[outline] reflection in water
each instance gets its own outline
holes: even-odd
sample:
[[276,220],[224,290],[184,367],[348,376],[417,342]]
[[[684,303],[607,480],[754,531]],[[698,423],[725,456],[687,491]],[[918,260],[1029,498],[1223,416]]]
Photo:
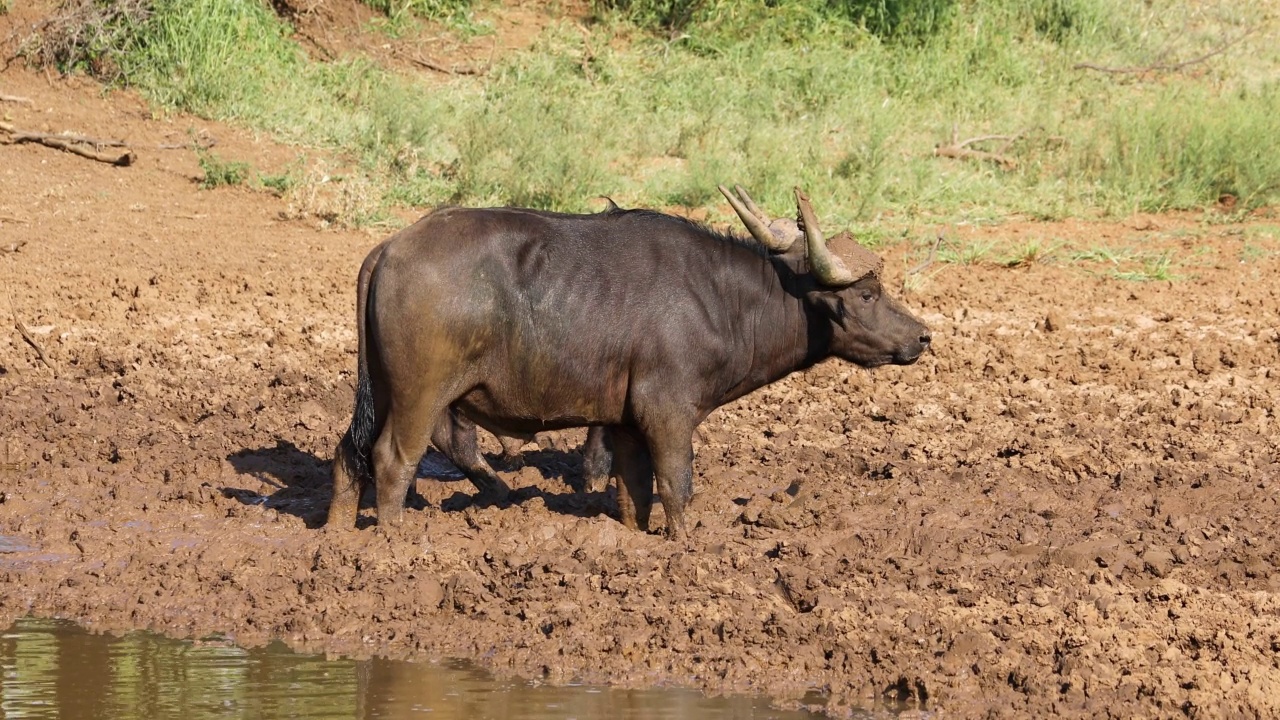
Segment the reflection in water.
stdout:
[[460,662],[442,665],[377,659],[359,661],[295,654],[279,644],[249,650],[220,644],[194,644],[139,632],[120,637],[92,634],[67,621],[23,619],[0,637],[0,717],[6,720],[53,719],[181,718],[187,720],[210,718],[299,718],[304,720],[426,717],[446,719],[496,718],[533,720],[575,718],[667,719],[684,718],[802,718],[810,715],[769,710],[767,701],[746,697],[710,698],[688,690],[627,691],[595,688],[535,686],[521,681],[501,681]]

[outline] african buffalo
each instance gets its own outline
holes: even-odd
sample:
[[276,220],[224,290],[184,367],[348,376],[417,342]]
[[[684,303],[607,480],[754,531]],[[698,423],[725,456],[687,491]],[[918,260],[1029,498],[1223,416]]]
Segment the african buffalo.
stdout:
[[353,526],[363,485],[375,481],[379,522],[399,524],[417,463],[430,443],[451,459],[473,482],[484,499],[501,500],[508,490],[477,451],[475,423],[503,436],[579,426],[605,426],[600,436],[618,484],[619,515],[626,526],[647,530],[655,476],[670,538],[684,537],[683,513],[692,493],[692,433],[713,409],[833,355],[865,367],[914,363],[931,343],[930,331],[899,302],[881,291],[882,260],[844,232],[826,243],[807,197],[797,188],[798,221],[769,221],[740,187],[738,198],[721,188],[755,240],[723,234],[682,218],[651,211],[611,208],[588,216],[509,208],[435,210],[370,251],[360,270],[358,288],[359,361],[354,418],[335,452],[329,525]]

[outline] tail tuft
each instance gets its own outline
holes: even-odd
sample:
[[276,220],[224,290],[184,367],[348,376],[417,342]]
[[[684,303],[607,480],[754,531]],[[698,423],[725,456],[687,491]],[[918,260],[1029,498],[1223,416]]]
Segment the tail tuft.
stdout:
[[347,440],[351,449],[351,458],[355,477],[362,483],[373,480],[372,463],[372,449],[377,431],[374,404],[371,383],[366,362],[361,357],[355,396],[355,406],[351,424],[347,433]]

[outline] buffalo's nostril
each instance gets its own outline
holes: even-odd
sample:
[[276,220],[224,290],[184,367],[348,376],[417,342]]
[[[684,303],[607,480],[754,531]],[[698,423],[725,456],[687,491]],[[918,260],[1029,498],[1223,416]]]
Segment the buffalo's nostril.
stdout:
[[919,340],[922,346],[928,346],[931,342],[932,336],[927,330],[920,335]]

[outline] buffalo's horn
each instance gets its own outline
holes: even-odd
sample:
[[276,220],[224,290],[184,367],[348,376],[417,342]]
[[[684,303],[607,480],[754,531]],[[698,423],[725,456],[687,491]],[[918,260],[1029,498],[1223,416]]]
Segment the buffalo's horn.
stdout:
[[811,273],[824,285],[835,287],[843,287],[851,284],[857,280],[839,257],[829,251],[808,197],[796,186],[795,193],[801,222],[805,234]]
[[734,186],[741,195],[741,200],[733,194],[723,185],[719,185],[718,189],[726,198],[746,227],[757,240],[768,249],[775,252],[783,252],[789,249],[793,240],[789,240],[775,236],[768,226],[768,219],[740,186]]
[[753,200],[742,185],[736,183],[733,188],[751,213],[762,220],[766,225],[770,222],[768,216]]

